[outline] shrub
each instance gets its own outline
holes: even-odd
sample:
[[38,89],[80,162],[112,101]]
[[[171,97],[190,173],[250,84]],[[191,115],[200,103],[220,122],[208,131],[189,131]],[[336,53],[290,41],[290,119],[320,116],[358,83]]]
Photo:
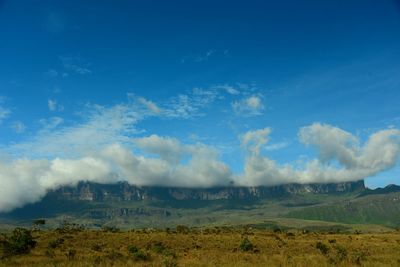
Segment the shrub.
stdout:
[[41,226],[45,225],[46,221],[43,219],[36,219],[38,220],[34,220],[33,223],[33,229],[36,230],[40,230],[40,226]]
[[240,250],[245,252],[253,250],[254,247],[250,240],[247,237],[243,239],[240,244],[239,247]]
[[135,246],[129,246],[128,249],[129,253],[133,256],[134,260],[140,261],[138,260],[144,261],[148,260],[150,258],[148,253],[141,250]]
[[92,250],[100,252],[98,251],[102,251],[102,245],[98,244],[94,244],[91,248],[92,248]]
[[168,258],[164,259],[163,263],[165,267],[176,267],[178,266],[177,262],[175,258]]
[[29,253],[31,249],[35,247],[37,242],[34,240],[31,234],[31,231],[28,230],[23,228],[15,228],[12,233],[11,236],[7,237],[3,240],[1,244],[3,249],[4,257],[16,255],[25,254]]
[[155,253],[163,255],[168,257],[169,256],[173,258],[176,258],[176,254],[167,247],[161,242],[157,242],[152,245],[152,249]]
[[329,251],[329,247],[321,242],[317,242],[316,244],[316,248],[321,251],[322,254],[326,255]]
[[103,226],[102,229],[103,232],[117,233],[120,232],[120,229],[116,227],[112,226]]
[[73,260],[75,258],[77,251],[72,249],[70,249],[67,253],[66,255],[69,260]]
[[56,248],[64,243],[64,239],[60,238],[58,238],[49,242],[48,247],[54,249]]
[[46,256],[50,258],[54,258],[55,254],[53,250],[46,250],[45,253]]
[[189,231],[189,227],[188,227],[184,225],[178,225],[176,228],[177,233],[182,233],[187,234]]
[[341,261],[347,258],[348,253],[347,252],[346,248],[342,246],[338,245],[336,247],[335,245],[336,252],[337,250],[338,258]]
[[80,225],[75,223],[71,223],[65,220],[61,223],[61,224],[59,228],[55,229],[58,230],[56,231],[62,234],[68,234],[78,232],[80,232],[84,230],[84,227]]
[[43,219],[36,219],[38,220],[34,220],[33,223],[33,224],[38,226],[41,225],[45,225],[46,221]]

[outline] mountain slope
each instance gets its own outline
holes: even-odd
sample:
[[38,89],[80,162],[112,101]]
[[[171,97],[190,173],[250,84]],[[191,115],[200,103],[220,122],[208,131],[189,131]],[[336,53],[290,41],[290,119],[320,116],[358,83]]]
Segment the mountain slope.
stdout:
[[387,226],[396,227],[400,226],[400,192],[393,192],[392,188],[388,188],[385,190],[379,189],[376,191],[368,191],[368,195],[364,192],[358,197],[350,200],[338,201],[334,203],[324,204],[316,206],[303,208],[299,210],[291,211],[286,215],[288,217],[302,219],[328,221],[332,222],[351,223],[366,224],[364,223],[385,225]]

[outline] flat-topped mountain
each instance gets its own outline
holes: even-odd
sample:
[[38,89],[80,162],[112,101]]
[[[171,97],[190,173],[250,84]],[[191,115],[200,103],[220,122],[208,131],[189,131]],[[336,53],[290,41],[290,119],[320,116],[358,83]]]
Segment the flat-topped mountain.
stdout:
[[90,227],[98,227],[106,225],[111,225],[125,228],[138,227],[172,227],[180,224],[193,225],[229,225],[253,223],[259,223],[264,224],[268,221],[278,221],[293,218],[304,220],[318,220],[334,223],[360,223],[364,224],[373,223],[394,227],[398,225],[399,219],[398,200],[400,196],[399,187],[392,185],[385,188],[372,190],[365,187],[363,180],[354,182],[323,184],[289,184],[277,186],[194,188],[160,187],[137,186],[122,182],[114,184],[102,184],[86,182],[81,182],[74,186],[67,186],[51,191],[40,201],[4,214],[0,214],[0,224],[17,224],[30,225],[33,219],[45,218],[50,226],[56,226],[66,219]]
[[355,182],[323,184],[290,184],[268,187],[264,186],[252,187],[227,187],[205,188],[189,188],[155,187],[142,187],[128,184],[127,182],[122,182],[115,184],[102,184],[83,182],[74,187],[64,187],[48,193],[59,199],[72,200],[97,201],[129,201],[152,200],[245,200],[268,199],[293,195],[312,193],[315,194],[332,194],[339,193],[360,192],[366,189],[363,180]]

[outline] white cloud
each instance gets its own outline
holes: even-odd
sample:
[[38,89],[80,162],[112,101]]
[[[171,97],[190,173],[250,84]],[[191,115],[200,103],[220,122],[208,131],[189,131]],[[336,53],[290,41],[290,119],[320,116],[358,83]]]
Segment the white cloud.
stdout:
[[56,100],[52,99],[48,99],[48,107],[50,111],[62,111],[64,110],[64,106],[60,105]]
[[[66,185],[72,185],[82,180],[109,183],[123,180],[135,185],[160,186],[197,187],[227,186],[232,183],[245,186],[274,185],[289,183],[319,183],[352,181],[362,179],[392,167],[398,162],[400,153],[400,131],[396,129],[383,130],[372,134],[364,145],[360,148],[357,138],[344,131],[329,125],[314,124],[301,129],[299,135],[303,143],[315,146],[320,153],[320,159],[310,160],[302,170],[289,165],[282,165],[262,155],[260,151],[268,143],[270,128],[266,128],[247,132],[241,138],[243,148],[248,151],[243,174],[233,175],[228,166],[218,159],[218,153],[214,148],[200,144],[191,145],[183,144],[176,139],[154,135],[134,139],[126,138],[120,142],[109,142],[119,140],[115,136],[102,145],[103,138],[96,140],[97,144],[81,156],[73,158],[60,158],[36,160],[26,158],[0,162],[0,203],[0,211],[6,211],[39,200],[49,190]],[[74,143],[81,145],[90,139],[81,140],[76,137],[83,137],[79,133],[83,128],[94,123],[104,122],[111,118],[115,118],[115,114],[121,115],[126,111],[123,107],[109,108],[100,107],[102,119],[94,115],[89,123],[74,130],[65,131],[57,135],[61,141],[65,138],[70,139],[72,134]],[[145,154],[132,153],[129,143]],[[127,128],[119,123],[118,130],[108,134],[120,134],[120,130]],[[332,150],[332,146],[345,147],[353,151],[350,156],[348,151],[343,148]],[[333,166],[328,163],[333,160],[338,160],[342,166]],[[129,125],[137,119],[124,117],[123,121],[132,120]],[[106,127],[111,125],[107,124],[100,127],[95,127],[97,131]]]
[[242,116],[250,116],[261,115],[263,110],[264,110],[264,106],[262,102],[262,99],[258,96],[254,95],[243,99],[239,101],[236,101],[232,103],[232,107],[235,113]]
[[57,106],[57,102],[54,100],[48,99],[48,107],[50,111],[55,111]]
[[211,88],[222,90],[226,92],[231,95],[236,95],[240,94],[240,90],[232,86],[228,85],[216,85],[218,86],[214,86]]
[[26,127],[22,122],[18,121],[14,121],[16,122],[11,123],[10,127],[17,133],[19,134],[24,132],[26,129]]
[[45,75],[49,77],[57,77],[59,75],[58,71],[57,71],[54,69],[49,69],[49,70],[45,72]]
[[99,159],[89,158],[84,158],[77,160],[62,160],[57,158],[53,160],[36,160],[20,159],[10,162],[0,162],[0,179],[2,182],[0,186],[0,212],[8,211],[17,207],[23,206],[25,204],[37,201],[46,194],[48,190],[56,188],[63,185],[72,185],[81,180],[96,181],[105,181],[112,182],[108,165]]
[[202,62],[207,61],[210,57],[212,55],[215,53],[215,50],[208,50],[205,54],[201,55],[198,56],[194,58],[194,62]]
[[178,118],[191,118],[204,115],[203,109],[207,108],[212,104],[218,101],[223,100],[226,94],[234,95],[241,94],[238,90],[231,86],[227,85],[216,85],[210,87],[206,89],[200,88],[195,88],[190,92],[173,97],[166,103],[164,108],[162,114],[167,117]]
[[[138,123],[160,111],[159,116],[186,118],[200,115],[203,108],[220,99],[222,89],[201,89],[197,88],[185,95],[181,95],[159,105],[143,98],[128,95],[129,102],[111,106],[87,105],[81,114],[82,119],[79,123],[69,124],[59,117],[54,117],[41,120],[42,128],[35,136],[24,142],[9,145],[0,152],[11,156],[9,160],[0,159],[0,211],[6,211],[39,200],[47,191],[64,185],[75,184],[81,180],[112,183],[123,180],[135,185],[193,187],[227,186],[231,184],[247,186],[274,185],[289,183],[319,183],[353,181],[368,177],[391,168],[399,161],[400,151],[400,131],[394,128],[378,131],[372,134],[364,144],[356,136],[339,128],[328,125],[316,123],[300,129],[298,134],[300,142],[317,150],[318,158],[305,161],[303,166],[282,165],[265,156],[268,151],[284,147],[283,143],[269,144],[271,129],[267,128],[249,131],[240,136],[241,146],[247,152],[243,172],[233,175],[229,167],[219,159],[219,154],[216,148],[199,143],[186,145],[176,138],[153,135],[138,138],[133,136],[141,132],[137,127]],[[256,108],[263,105],[251,96],[242,101],[247,107]],[[55,110],[58,105],[55,100]]]
[[5,98],[1,96],[0,97],[0,125],[3,121],[3,120],[7,119],[10,115],[11,114],[11,110],[1,105],[5,102]]
[[142,104],[150,111],[155,114],[159,114],[161,113],[161,109],[153,102],[142,97],[140,97],[139,96],[138,101]]
[[[301,128],[299,134],[300,141],[306,144],[315,146],[319,154],[318,159],[310,160],[303,169],[296,169],[289,165],[279,166],[276,162],[253,151],[258,151],[259,144],[264,144],[268,134],[266,133],[257,139],[255,137],[255,146],[250,147],[250,156],[246,159],[244,176],[240,179],[242,184],[251,185],[275,185],[287,183],[321,183],[355,181],[371,176],[394,167],[398,163],[400,155],[400,130],[394,129],[382,130],[375,133],[370,136],[364,146],[359,146],[360,141],[353,135],[333,126],[316,123],[309,126]],[[338,161],[339,166],[331,164]]]
[[116,142],[125,142],[128,136],[137,133],[136,124],[138,121],[143,119],[145,115],[133,105],[127,104],[121,104],[109,107],[88,104],[82,114],[83,122],[59,127],[64,119],[57,117],[39,121],[44,127],[32,139],[8,147],[8,153],[26,156],[27,155],[33,155],[39,157],[71,156],[76,157],[93,151],[104,145]]
[[11,111],[10,110],[0,106],[0,123],[2,123],[2,121],[9,117],[9,116],[11,113]]
[[69,57],[61,56],[59,57],[62,63],[64,68],[67,72],[66,72],[64,73],[63,74],[63,78],[64,77],[68,76],[68,72],[73,72],[74,73],[82,75],[87,75],[92,73],[92,71],[88,66],[89,64],[84,60],[80,57]]
[[172,142],[190,158],[187,164],[170,161],[171,153],[167,150],[175,148],[168,143],[173,139],[151,136],[138,141],[144,149],[161,156],[161,158],[148,158],[134,154],[128,149],[117,143],[108,145],[91,155],[76,159],[64,159],[56,158],[52,160],[36,160],[20,159],[9,162],[0,162],[0,180],[4,182],[0,183],[0,211],[7,211],[39,200],[49,190],[68,185],[73,185],[80,181],[93,181],[103,183],[111,183],[123,180],[133,184],[150,186],[209,187],[223,185],[228,185],[231,179],[231,173],[228,167],[217,159],[217,155],[213,149],[201,145],[187,146],[176,141]]
[[65,121],[60,117],[52,117],[48,119],[43,119],[39,120],[39,123],[43,126],[42,131],[45,131],[52,130],[62,124]]
[[282,142],[274,143],[266,146],[263,148],[267,151],[273,151],[280,150],[289,146],[291,144],[288,142],[284,141]]
[[250,152],[255,155],[259,154],[262,147],[264,145],[269,141],[268,137],[271,132],[271,128],[266,128],[262,129],[251,131],[246,132],[245,134],[241,136],[241,146]]
[[137,146],[147,152],[159,155],[162,159],[175,164],[179,163],[183,156],[185,152],[180,143],[177,139],[171,138],[163,138],[156,135],[152,135],[147,137],[135,139],[134,142]]

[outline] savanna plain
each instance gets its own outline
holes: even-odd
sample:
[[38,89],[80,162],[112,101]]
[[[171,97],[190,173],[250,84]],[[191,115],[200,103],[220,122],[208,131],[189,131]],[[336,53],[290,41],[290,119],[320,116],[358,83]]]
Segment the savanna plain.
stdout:
[[20,228],[3,232],[0,237],[1,249],[1,256],[0,266],[164,266],[168,267],[177,266],[372,266],[400,266],[400,232],[394,230],[390,231],[381,230],[370,232],[355,231],[347,232],[291,230],[279,229],[263,229],[248,227],[229,227],[191,228],[181,225],[171,229],[137,229],[124,231],[111,227],[98,230],[90,230],[74,225],[66,225],[52,230],[27,230]]

